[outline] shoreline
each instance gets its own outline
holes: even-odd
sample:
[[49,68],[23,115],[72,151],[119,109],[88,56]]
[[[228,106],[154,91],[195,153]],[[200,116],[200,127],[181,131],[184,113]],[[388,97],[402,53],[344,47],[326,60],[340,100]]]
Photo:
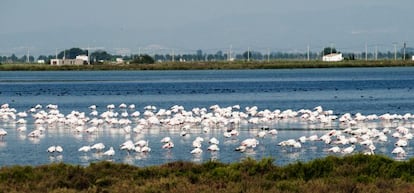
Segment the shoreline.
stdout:
[[278,166],[273,163],[273,158],[265,158],[258,161],[248,158],[236,163],[225,164],[220,162],[210,161],[199,164],[188,162],[179,161],[151,167],[142,167],[106,162],[93,163],[86,167],[61,163],[56,163],[34,167],[30,166],[0,167],[0,184],[3,192],[134,192],[276,192],[406,192],[412,192],[414,188],[414,176],[411,170],[414,165],[414,158],[407,161],[396,161],[384,156],[368,156],[356,154],[351,156],[337,157],[332,156],[307,162],[299,162],[285,166]]
[[254,61],[248,62],[244,61],[226,62],[169,62],[150,64],[108,64],[86,65],[75,65],[53,66],[46,64],[0,64],[0,71],[95,71],[118,70],[129,70],[133,71],[138,70],[227,70],[250,69],[295,69],[318,68],[338,68],[361,67],[414,67],[414,61],[409,60],[405,61],[399,60],[385,60],[369,61],[359,60],[335,62],[309,61],[293,60],[276,60],[271,62],[263,61]]

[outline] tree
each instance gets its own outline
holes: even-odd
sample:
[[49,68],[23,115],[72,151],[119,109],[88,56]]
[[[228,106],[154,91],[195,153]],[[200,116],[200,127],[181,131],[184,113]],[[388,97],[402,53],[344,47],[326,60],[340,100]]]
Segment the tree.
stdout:
[[9,58],[11,62],[17,62],[18,61],[18,57],[14,54],[11,54],[13,55]]
[[252,55],[253,55],[252,51],[245,51],[242,55],[245,60],[249,60],[248,59],[252,60]]
[[50,59],[46,56],[44,55],[39,55],[37,59],[38,60],[42,60],[46,61]]
[[223,59],[227,58],[227,56],[223,56],[223,52],[220,50],[221,51],[217,51],[214,57],[215,57],[216,60],[225,60]]
[[66,59],[75,59],[76,57],[77,56],[82,55],[86,55],[87,53],[87,51],[85,50],[83,50],[79,48],[71,48],[71,49],[63,51],[58,54],[58,58],[63,58],[65,56]]
[[196,51],[196,58],[199,62],[200,61],[204,59],[203,53],[201,49],[200,49]]
[[134,60],[133,59],[131,63],[134,64],[153,64],[155,62],[153,58],[150,56],[146,54],[144,55],[142,55],[136,56]]
[[112,55],[108,53],[105,51],[102,50],[98,50],[96,51],[92,53],[91,52],[90,58],[94,60],[95,61],[108,61],[112,59]]
[[338,53],[336,49],[332,47],[325,47],[322,52],[323,55],[327,55],[333,53]]

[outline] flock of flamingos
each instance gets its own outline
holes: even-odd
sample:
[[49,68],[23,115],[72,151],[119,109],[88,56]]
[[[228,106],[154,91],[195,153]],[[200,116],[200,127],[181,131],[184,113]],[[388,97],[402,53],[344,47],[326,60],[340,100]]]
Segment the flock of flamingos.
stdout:
[[[194,108],[188,111],[182,106],[175,105],[167,109],[159,109],[154,106],[146,106],[141,112],[135,108],[134,104],[122,104],[118,105],[110,104],[105,107],[99,107],[103,111],[99,113],[96,105],[91,105],[88,112],[73,111],[65,115],[59,111],[58,105],[50,104],[45,106],[37,105],[20,112],[8,104],[2,104],[0,110],[0,123],[14,125],[5,129],[0,128],[0,140],[7,140],[9,130],[14,129],[30,138],[38,138],[47,132],[44,131],[58,127],[64,127],[75,133],[82,133],[93,134],[109,128],[116,128],[128,134],[139,133],[145,130],[149,130],[154,127],[172,130],[176,130],[176,134],[184,137],[195,133],[207,133],[215,130],[222,133],[224,138],[238,138],[241,126],[254,125],[260,128],[248,138],[240,139],[240,143],[234,146],[234,151],[245,152],[256,148],[260,143],[260,139],[270,136],[278,136],[278,128],[271,127],[274,122],[280,120],[289,120],[293,122],[314,123],[326,128],[323,135],[302,136],[298,138],[277,141],[275,145],[288,151],[296,151],[302,148],[308,143],[324,143],[328,152],[341,155],[356,153],[371,155],[375,154],[378,144],[385,144],[394,143],[391,153],[397,157],[405,157],[409,142],[413,137],[412,131],[414,126],[410,121],[414,120],[414,115],[408,113],[403,115],[396,114],[366,115],[359,113],[352,114],[348,113],[339,115],[330,110],[325,110],[320,106],[310,109],[290,110],[273,110],[265,109],[261,110],[256,106],[242,108],[238,105],[226,107],[215,105],[205,108]],[[171,136],[165,136],[161,141],[151,142],[151,147],[148,140],[142,139],[135,141],[129,139],[118,146],[107,147],[104,143],[97,143],[92,145],[82,146],[78,148],[79,153],[96,152],[101,152],[104,157],[110,158],[117,153],[124,152],[128,154],[136,153],[151,154],[151,148],[158,148],[169,149],[174,148],[174,142]],[[220,151],[220,141],[214,137],[207,139],[197,135],[192,142],[192,150],[187,153],[195,155],[200,154],[204,151]],[[65,148],[57,144],[43,150],[52,154],[58,154],[63,152]],[[384,123],[384,128],[370,127],[369,123]],[[337,124],[336,129],[329,126]]]

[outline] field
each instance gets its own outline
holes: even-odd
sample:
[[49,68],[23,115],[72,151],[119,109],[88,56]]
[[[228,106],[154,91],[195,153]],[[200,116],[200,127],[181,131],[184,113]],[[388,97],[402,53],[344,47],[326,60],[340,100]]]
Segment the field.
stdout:
[[332,68],[355,67],[385,67],[408,66],[414,66],[414,61],[408,61],[396,60],[398,61],[388,60],[368,61],[358,60],[335,62],[309,61],[289,60],[275,60],[268,62],[262,61],[242,62],[244,61],[228,62],[169,62],[150,64],[110,64],[88,65],[83,65],[77,66],[73,65],[59,66],[52,66],[48,64],[4,64],[0,65],[0,71],[40,71],[73,70],[77,71],[86,70],[195,70],[218,69],[273,69],[306,68]]
[[87,167],[70,165],[61,163],[34,167],[28,166],[20,166],[4,167],[0,169],[0,192],[144,192],[296,192],[300,193],[313,192],[361,192],[365,193],[374,192],[414,192],[414,158],[407,161],[397,161],[381,156],[367,156],[358,154],[341,158],[337,157],[328,157],[305,163],[300,162],[284,166],[277,166],[273,164],[273,160],[268,158],[258,161],[247,159],[238,163],[225,164],[211,161],[200,164],[185,162],[176,162],[163,165],[142,168],[129,165],[106,162],[94,163]]

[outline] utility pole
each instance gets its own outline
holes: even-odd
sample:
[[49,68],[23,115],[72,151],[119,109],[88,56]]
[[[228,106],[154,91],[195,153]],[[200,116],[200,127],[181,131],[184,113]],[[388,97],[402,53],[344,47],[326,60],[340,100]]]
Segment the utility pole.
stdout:
[[394,47],[394,60],[397,60],[397,46],[396,48],[397,44],[395,42],[393,43]]
[[250,59],[250,47],[248,47],[247,56],[247,60],[249,63]]
[[307,45],[307,61],[310,61],[310,47],[311,46]]
[[270,52],[268,48],[267,50],[267,54],[268,52],[267,57],[267,61],[269,64],[270,60]]
[[367,47],[367,43],[365,43],[365,58],[366,62],[368,59],[368,55],[367,54],[368,50]]
[[406,60],[406,42],[404,42],[403,53],[403,60]]
[[230,47],[228,57],[228,61],[231,61],[232,59],[232,55],[231,57],[232,53],[232,45],[230,45]]
[[90,65],[90,46],[88,43],[87,52],[87,64]]
[[379,47],[375,46],[375,60],[379,59],[378,58],[378,48]]
[[30,57],[29,48],[27,48],[27,63],[30,63]]
[[333,50],[333,43],[331,43],[330,48],[330,54],[332,54]]

